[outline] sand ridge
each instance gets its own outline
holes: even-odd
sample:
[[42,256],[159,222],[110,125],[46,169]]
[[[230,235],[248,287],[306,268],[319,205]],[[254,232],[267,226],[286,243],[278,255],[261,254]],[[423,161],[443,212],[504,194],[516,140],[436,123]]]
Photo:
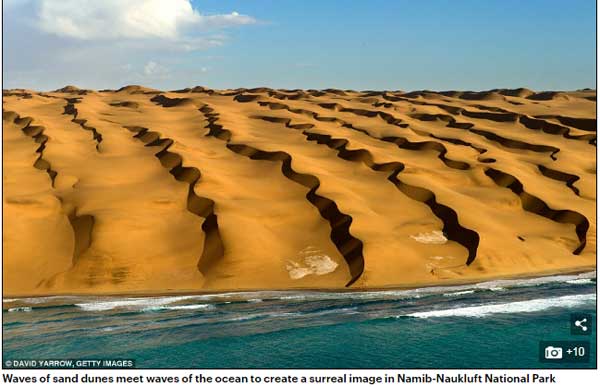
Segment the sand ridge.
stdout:
[[249,89],[214,90],[200,86],[167,92],[130,84],[117,90],[83,90],[71,85],[48,93],[20,89],[3,91],[4,191],[4,293],[10,295],[152,293],[211,291],[230,289],[359,288],[405,287],[589,269],[595,267],[596,91],[536,92],[526,89],[499,89],[482,92],[388,91]]

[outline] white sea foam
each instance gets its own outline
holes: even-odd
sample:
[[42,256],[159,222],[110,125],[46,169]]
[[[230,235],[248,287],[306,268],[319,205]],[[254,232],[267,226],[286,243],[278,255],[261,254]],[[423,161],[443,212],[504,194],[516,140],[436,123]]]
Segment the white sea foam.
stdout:
[[224,322],[233,322],[264,318],[274,318],[295,316],[301,314],[294,312],[289,312],[273,313],[270,312],[266,313],[262,313],[244,314],[239,316],[228,318],[220,321]]
[[541,311],[554,308],[572,308],[580,306],[596,300],[596,294],[583,294],[579,295],[571,295],[558,297],[538,299],[497,304],[482,305],[440,310],[435,310],[423,312],[417,312],[398,317],[402,317],[407,316],[419,318],[452,317],[467,317],[480,318],[495,314],[505,314],[528,313]]
[[416,235],[409,236],[416,241],[420,243],[427,244],[445,244],[448,240],[442,231],[436,230],[427,233],[420,233]]
[[78,307],[86,311],[106,311],[116,309],[124,309],[147,310],[151,308],[159,308],[178,302],[196,298],[196,296],[174,296],[170,297],[154,297],[132,298],[127,298],[115,300],[107,300],[74,304]]
[[566,283],[573,284],[588,284],[593,282],[591,278],[580,278],[582,279],[578,279],[570,280],[566,281]]
[[243,321],[244,321],[262,317],[266,315],[262,314],[247,314],[245,315],[244,315],[227,319],[221,320],[221,322]]
[[475,290],[464,290],[466,291],[461,291],[449,293],[444,293],[443,296],[446,297],[450,297],[463,295],[475,293]]
[[167,306],[152,306],[142,309],[142,311],[151,311],[172,310],[187,310],[210,309],[215,309],[215,306],[210,304],[192,304],[190,305],[179,305]]
[[[553,283],[585,284],[596,278],[596,271],[570,275],[560,275],[520,279],[495,280],[472,285],[472,286],[480,288],[486,288],[490,289],[494,288],[515,287],[530,287]],[[577,281],[583,279],[589,279],[590,281]],[[571,282],[576,281],[578,282]]]
[[32,308],[30,307],[17,307],[13,308],[9,308],[8,311],[9,312],[31,312],[32,310]]

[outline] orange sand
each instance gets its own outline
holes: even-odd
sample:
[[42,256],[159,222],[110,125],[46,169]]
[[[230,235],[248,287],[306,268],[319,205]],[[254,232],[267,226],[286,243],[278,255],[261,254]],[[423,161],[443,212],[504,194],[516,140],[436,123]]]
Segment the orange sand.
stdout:
[[94,91],[68,87],[46,94],[23,89],[3,92],[4,193],[3,276],[5,296],[58,294],[159,293],[252,289],[408,287],[593,269],[596,262],[596,92],[592,91],[535,93],[526,89],[479,92],[376,92],[254,89],[212,90],[199,87],[169,93],[131,85],[115,91]]

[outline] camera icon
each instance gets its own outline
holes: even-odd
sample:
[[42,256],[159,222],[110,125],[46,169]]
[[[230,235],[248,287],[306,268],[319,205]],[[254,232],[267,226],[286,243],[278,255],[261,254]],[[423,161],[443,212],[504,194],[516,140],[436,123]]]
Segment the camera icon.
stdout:
[[545,359],[554,360],[558,360],[563,358],[563,351],[561,347],[547,346],[546,346],[544,350],[544,355]]

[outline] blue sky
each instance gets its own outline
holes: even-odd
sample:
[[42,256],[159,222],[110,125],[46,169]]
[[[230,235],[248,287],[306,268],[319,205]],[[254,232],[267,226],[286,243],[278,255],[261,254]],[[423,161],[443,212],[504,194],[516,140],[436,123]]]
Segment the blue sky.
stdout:
[[4,0],[4,88],[21,87],[47,90],[73,84],[88,88],[113,88],[128,84],[142,84],[164,90],[199,85],[217,88],[253,87],[303,88],[386,89],[480,90],[505,87],[527,87],[538,90],[567,90],[596,86],[596,60],[595,1],[591,0],[404,0],[336,1],[247,0],[243,1],[190,0]]

